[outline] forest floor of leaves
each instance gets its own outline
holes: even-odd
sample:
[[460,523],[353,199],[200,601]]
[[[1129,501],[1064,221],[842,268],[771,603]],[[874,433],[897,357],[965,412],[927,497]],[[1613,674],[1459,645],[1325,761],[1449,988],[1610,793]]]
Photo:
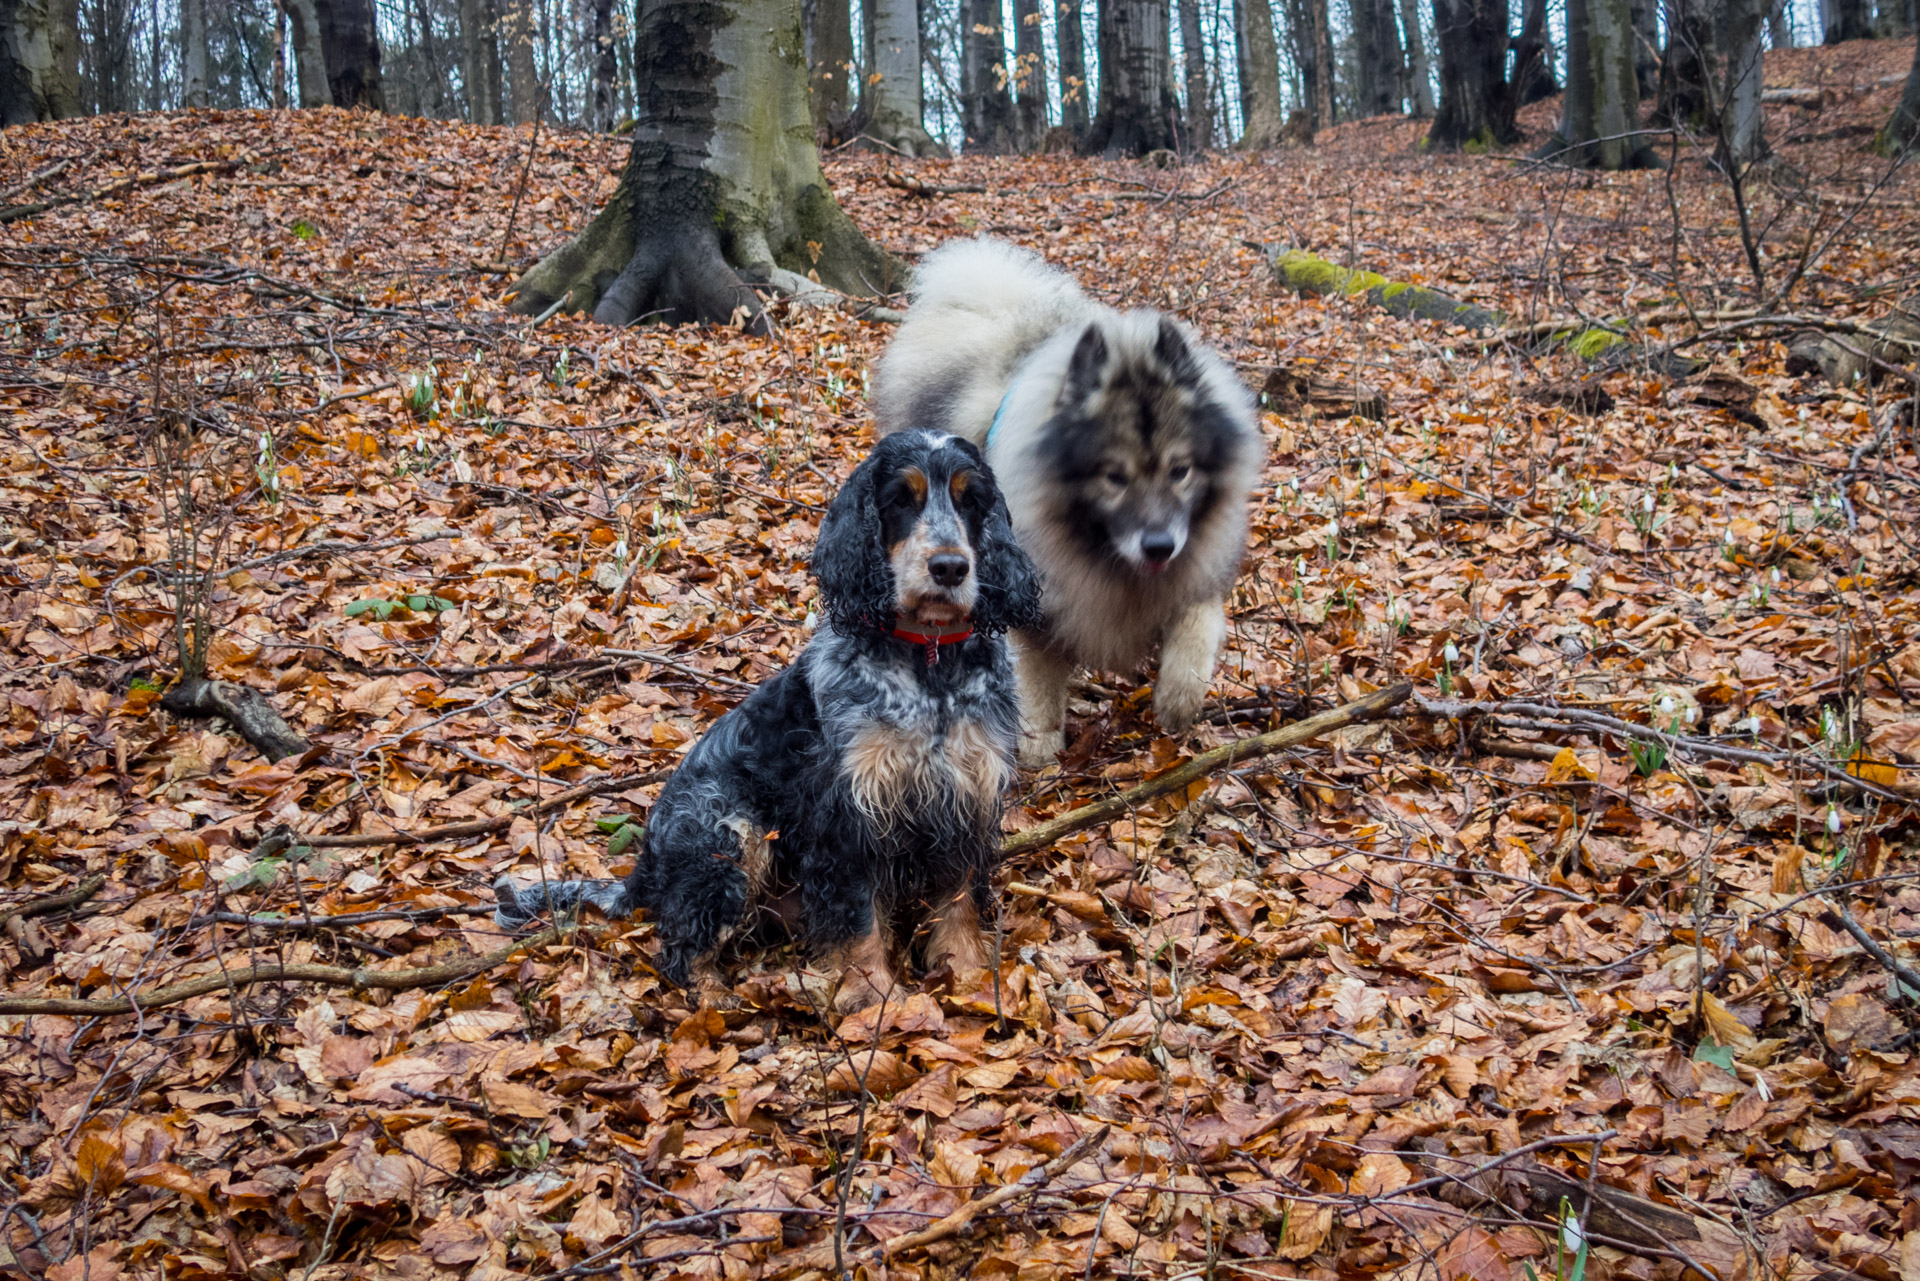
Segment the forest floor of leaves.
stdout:
[[[0,764],[0,1271],[40,1278],[780,1276],[853,1267],[896,1277],[1553,1277],[1573,1267],[1568,1210],[1587,1226],[1586,1277],[1920,1277],[1920,1085],[1910,987],[1920,896],[1914,821],[1920,751],[1920,434],[1894,380],[1837,388],[1784,368],[1792,315],[1863,323],[1920,285],[1920,172],[1868,152],[1912,46],[1878,41],[1771,57],[1768,87],[1819,89],[1767,109],[1777,160],[1743,192],[1765,252],[1746,254],[1734,195],[1686,145],[1674,170],[1594,176],[1506,155],[1427,157],[1403,119],[1342,125],[1308,148],[1165,168],[1059,157],[912,163],[923,181],[987,190],[920,198],[884,181],[900,161],[841,152],[827,171],[857,222],[902,256],[978,231],[1033,245],[1113,303],[1157,305],[1190,319],[1261,387],[1275,369],[1378,390],[1378,420],[1271,398],[1249,553],[1205,720],[1178,742],[1153,728],[1143,673],[1097,675],[1077,689],[1060,766],[1020,775],[1010,831],[1116,791],[1200,750],[1403,679],[1417,685],[1401,716],[1235,769],[1007,866],[1001,989],[936,981],[834,1026],[792,947],[750,949],[729,965],[744,1008],[701,1013],[652,973],[650,924],[592,919],[475,974],[470,959],[510,944],[490,922],[493,878],[615,874],[661,777],[710,723],[803,643],[818,513],[870,440],[865,388],[889,325],[780,303],[773,337],[507,316],[505,276],[582,225],[615,184],[621,140],[458,125],[326,111],[117,117],[0,132],[1,203],[93,192],[140,173],[203,167],[0,223],[0,537],[7,710]],[[1282,245],[1503,308],[1516,328],[1485,337],[1275,287],[1266,251]],[[182,606],[204,613],[210,674],[266,693],[313,750],[270,764],[220,722],[174,719],[156,705],[178,665]],[[1632,340],[1596,367],[1515,331],[1577,315],[1629,321]],[[881,1246],[972,1205],[971,1224],[882,1260]],[[199,996],[126,1014],[114,1000],[200,977]],[[1041,1168],[1104,1124],[1105,1139],[1066,1169]],[[1558,110],[1547,101],[1522,116],[1537,144]],[[378,973],[441,965],[391,991]]]

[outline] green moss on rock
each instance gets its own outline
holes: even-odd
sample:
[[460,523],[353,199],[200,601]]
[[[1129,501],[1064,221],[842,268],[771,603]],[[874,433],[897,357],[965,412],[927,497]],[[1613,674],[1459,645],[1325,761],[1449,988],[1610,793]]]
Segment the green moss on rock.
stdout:
[[1602,328],[1589,328],[1573,336],[1568,342],[1569,349],[1584,360],[1593,361],[1612,348],[1625,344],[1629,340],[1614,331]]

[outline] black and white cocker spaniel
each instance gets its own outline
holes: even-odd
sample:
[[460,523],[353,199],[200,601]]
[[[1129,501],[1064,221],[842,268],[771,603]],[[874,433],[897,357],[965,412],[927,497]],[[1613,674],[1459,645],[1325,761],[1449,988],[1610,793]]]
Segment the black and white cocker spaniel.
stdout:
[[522,926],[539,911],[591,902],[613,915],[646,908],[656,921],[661,973],[711,1005],[733,1001],[715,962],[722,946],[766,916],[792,924],[840,976],[833,1004],[846,1013],[874,1003],[893,985],[896,958],[925,929],[922,955],[929,968],[980,969],[994,962],[980,921],[991,911],[1003,793],[1013,773],[1019,723],[1015,677],[1004,632],[1039,623],[1039,584],[1011,529],[1007,508],[979,450],[959,437],[909,431],[884,438],[839,492],[826,514],[812,559],[824,622],[796,660],[714,724],[667,782],[650,812],[637,865],[626,881],[572,881],[516,888],[505,877],[495,884],[500,924]]

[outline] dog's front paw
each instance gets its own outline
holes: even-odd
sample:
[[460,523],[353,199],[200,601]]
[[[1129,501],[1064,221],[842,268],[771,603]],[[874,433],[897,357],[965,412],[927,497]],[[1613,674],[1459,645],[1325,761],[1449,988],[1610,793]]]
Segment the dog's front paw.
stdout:
[[833,1007],[840,1015],[849,1015],[876,1004],[885,999],[894,986],[891,973],[885,970],[875,970],[865,966],[853,966],[844,971],[833,999]]
[[1190,728],[1200,713],[1207,691],[1207,683],[1172,675],[1163,671],[1156,684],[1154,706],[1156,720],[1161,728],[1172,734],[1181,733]]
[[1019,763],[1024,767],[1038,769],[1053,765],[1065,746],[1065,736],[1063,728],[1042,731],[1022,730],[1018,752]]

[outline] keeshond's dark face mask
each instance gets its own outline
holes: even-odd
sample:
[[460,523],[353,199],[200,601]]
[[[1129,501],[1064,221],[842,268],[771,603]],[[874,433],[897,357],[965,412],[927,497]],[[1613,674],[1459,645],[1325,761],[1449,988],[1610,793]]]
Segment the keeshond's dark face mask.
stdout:
[[1090,553],[1114,559],[1140,575],[1158,575],[1174,565],[1187,545],[1192,524],[1214,503],[1216,475],[1229,439],[1222,411],[1206,397],[1198,368],[1179,329],[1164,320],[1153,351],[1128,359],[1114,354],[1097,324],[1090,325],[1075,348],[1049,437],[1056,443],[1052,463],[1070,498],[1071,527]]

